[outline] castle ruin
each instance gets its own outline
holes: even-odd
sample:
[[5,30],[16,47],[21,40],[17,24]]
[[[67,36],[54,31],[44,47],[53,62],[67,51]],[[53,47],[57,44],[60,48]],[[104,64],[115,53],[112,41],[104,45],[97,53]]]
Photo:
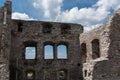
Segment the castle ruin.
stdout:
[[[3,7],[0,7],[0,80],[120,80],[120,9],[119,9],[112,15],[107,24],[99,27],[87,32],[83,32],[83,26],[79,24],[63,23],[54,22],[34,21],[17,20],[11,19],[12,8],[12,3],[10,0],[6,0],[6,1]],[[25,54],[26,50],[29,47],[34,47],[35,51],[35,55],[34,59],[27,59]],[[51,46],[53,51],[52,57],[50,59],[46,59],[45,56],[45,48],[47,45]],[[59,48],[61,45],[66,47],[66,57],[59,57],[57,56],[61,53],[58,52]]]

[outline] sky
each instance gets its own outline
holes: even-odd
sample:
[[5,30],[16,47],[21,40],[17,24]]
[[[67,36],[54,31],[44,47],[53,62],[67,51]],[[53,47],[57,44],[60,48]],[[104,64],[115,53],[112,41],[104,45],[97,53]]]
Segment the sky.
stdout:
[[[120,8],[120,0],[12,0],[12,19],[30,20],[48,21],[54,22],[58,22],[73,23],[82,24],[84,27],[85,31],[87,31],[99,26],[107,23],[108,17],[110,17],[113,13],[115,11],[119,8]],[[31,52],[33,53],[33,59],[35,56],[35,49],[33,48],[28,48],[28,53]],[[0,0],[0,6],[3,6],[5,2],[5,0]],[[60,52],[60,51],[63,51],[63,46],[62,49],[60,49],[59,53],[64,53],[66,52]],[[54,51],[49,51],[50,50],[48,46],[48,50],[46,50],[52,53]],[[30,53],[30,55],[28,55],[28,58],[32,58]],[[61,55],[63,56],[61,57],[67,57],[65,56]],[[48,55],[47,55],[48,57],[50,56]]]
[[[31,20],[48,21],[58,22],[73,23],[82,24],[85,28],[85,30],[89,30],[106,23],[109,16],[116,10],[120,7],[120,0],[12,0],[12,18],[15,19]],[[0,6],[2,6],[4,4],[5,0],[0,0]]]
[[25,59],[35,59],[36,57],[36,48],[34,47],[26,47],[25,52]]
[[[57,58],[60,59],[67,59],[67,47],[64,45],[59,45],[57,48]],[[36,47],[26,47],[25,52],[25,59],[35,59],[36,57]],[[44,54],[45,52],[44,57],[46,59],[54,59],[54,53],[53,46],[51,45],[46,45],[44,48]]]
[[[57,48],[57,58],[60,59],[67,59],[67,47],[64,45],[59,45]],[[54,50],[52,49],[54,49],[52,45],[46,45],[44,49],[45,54],[44,55],[45,59],[54,59]]]

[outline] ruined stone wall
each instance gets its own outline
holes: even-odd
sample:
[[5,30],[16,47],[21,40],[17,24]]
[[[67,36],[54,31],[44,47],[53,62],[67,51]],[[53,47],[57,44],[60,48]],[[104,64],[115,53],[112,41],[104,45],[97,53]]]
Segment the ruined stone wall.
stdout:
[[[66,73],[66,79],[64,80],[78,80],[83,77],[82,76],[81,70],[82,70],[81,64],[78,58],[80,58],[79,49],[80,49],[79,44],[79,34],[82,33],[83,30],[81,25],[74,24],[56,23],[48,22],[30,21],[21,21],[13,20],[12,30],[11,35],[12,35],[11,46],[10,65],[11,73],[11,80],[16,80],[15,77],[16,79],[15,75],[17,75],[17,79],[19,80],[23,80],[27,78],[26,75],[27,70],[33,70],[35,73],[35,79],[33,80],[60,80],[59,77],[59,72],[60,70],[64,70]],[[33,43],[31,42],[35,42],[36,44],[37,50],[36,59],[34,60],[26,60],[25,57],[25,46],[30,43]],[[45,44],[53,44],[54,46],[54,59],[44,59],[44,48]],[[66,44],[67,46],[67,59],[58,59],[57,56],[57,45],[59,45],[60,44]],[[70,29],[69,33],[61,34],[61,27],[64,26],[69,26],[70,28]],[[43,33],[43,28],[50,25],[52,26],[51,29],[51,33]],[[20,21],[23,25],[21,26],[22,30],[19,31],[18,28],[18,24]],[[28,41],[29,43],[27,43]]]
[[9,76],[8,67],[7,66],[9,65],[7,65],[3,63],[4,64],[0,64],[0,79],[3,80],[9,80]]
[[4,22],[3,21],[3,11],[4,11],[2,6],[1,8],[0,6],[0,23]]
[[[120,24],[119,26],[120,20],[120,10],[116,11],[110,19],[107,25],[103,26],[88,32],[84,33],[83,32],[80,36],[81,45],[82,43],[86,43],[86,49],[87,51],[83,51],[85,50],[85,48],[80,48],[82,49],[81,52],[84,53],[83,52],[87,54],[86,58],[86,62],[84,63],[83,64],[83,74],[84,80],[119,80],[120,78],[119,71],[120,61],[119,57],[120,57],[119,55],[120,51],[120,35],[119,37],[120,33]],[[94,53],[94,49],[93,51],[92,47],[93,46],[91,40],[96,39],[96,38],[100,40],[100,46],[99,44],[100,52],[100,57],[99,57],[95,59],[93,59],[92,54]],[[83,54],[82,54],[82,58],[85,58]]]
[[[110,39],[109,41],[110,43],[108,51],[108,60],[102,61],[97,63],[94,67],[95,71],[94,69],[93,74],[94,72],[93,76],[95,80],[119,80],[120,78],[120,71],[119,73],[120,67],[120,10],[117,10],[112,16],[109,20],[109,21],[106,27],[109,29],[109,39]],[[94,75],[95,74],[97,75]]]
[[[80,34],[80,43],[81,51],[80,49],[81,53],[81,59],[83,60],[81,60],[83,63],[83,74],[84,80],[102,80],[106,80],[103,78],[101,79],[102,72],[102,69],[101,68],[104,68],[100,66],[103,66],[105,65],[103,64],[104,65],[98,66],[96,69],[96,65],[99,65],[103,62],[103,63],[109,59],[107,59],[108,55],[108,52],[110,44],[110,39],[109,37],[110,33],[109,28],[105,26],[101,26],[101,27],[91,30],[91,31]],[[98,41],[97,44],[98,45],[94,45],[93,43],[94,41]],[[83,44],[87,46],[84,46],[85,47],[87,48],[83,48],[83,45]],[[82,51],[85,50],[87,51]],[[100,69],[101,69],[100,71],[99,68]],[[97,71],[98,69],[99,71]],[[98,77],[99,76],[101,77]]]
[[109,21],[110,32],[112,33],[110,33],[111,37],[110,35],[111,43],[110,49],[109,52],[109,56],[111,60],[111,58],[114,59],[119,59],[120,55],[119,52],[120,54],[120,9],[116,11],[112,16]]
[[[102,66],[100,66],[100,69],[106,68],[105,69],[107,70],[104,70],[103,79],[104,78],[103,80],[119,80],[120,78],[120,71],[119,73],[120,65],[120,10],[117,10],[112,16],[109,21],[107,26],[109,27],[110,33],[110,44],[109,49],[108,53],[109,51],[108,57],[109,61],[99,64],[102,65],[106,65],[102,68]],[[102,74],[103,72],[99,73]]]
[[[2,24],[3,20],[3,7],[0,7],[0,44],[1,44],[1,38],[2,30],[1,32],[2,28],[3,22]],[[1,49],[1,45],[0,45],[0,49]]]
[[0,8],[0,80],[9,80],[9,58],[10,50],[11,36],[11,31],[10,27],[11,23],[10,20],[11,22],[11,12],[10,14],[11,10],[11,6],[10,8],[11,4],[11,2],[9,1],[7,1],[4,6]]
[[84,54],[81,54],[81,58],[83,58],[84,55],[86,55],[86,62],[88,62],[92,60],[94,60],[92,56],[93,54],[92,45],[92,41],[97,40],[99,41],[99,50],[100,48],[99,53],[100,56],[98,58],[104,57],[102,58],[108,57],[108,51],[110,42],[109,39],[109,30],[106,26],[102,26],[100,27],[87,32],[80,34],[80,45],[82,48],[82,43],[86,44],[86,53]]

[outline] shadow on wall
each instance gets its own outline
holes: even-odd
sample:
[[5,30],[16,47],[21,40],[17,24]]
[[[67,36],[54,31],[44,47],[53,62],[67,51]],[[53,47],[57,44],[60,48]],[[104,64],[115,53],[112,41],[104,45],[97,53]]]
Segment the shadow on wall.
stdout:
[[[93,76],[93,80],[120,80],[120,71],[119,73],[120,67],[116,66],[116,63],[112,60],[105,60],[103,61],[97,62],[94,67],[93,70],[93,74],[90,74]],[[120,63],[119,64],[120,66]]]

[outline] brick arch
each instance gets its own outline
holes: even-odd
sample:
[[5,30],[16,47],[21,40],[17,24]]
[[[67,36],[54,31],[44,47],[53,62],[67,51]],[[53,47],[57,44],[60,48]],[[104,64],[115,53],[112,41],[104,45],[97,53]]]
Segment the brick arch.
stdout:
[[24,41],[23,43],[25,47],[28,46],[37,46],[37,41],[29,40],[28,41]]
[[90,43],[91,42],[94,40],[100,40],[100,37],[96,35],[94,36],[90,39]]
[[56,43],[57,47],[59,45],[66,45],[68,47],[69,46],[69,42],[65,41],[60,41]]
[[44,43],[43,41],[44,47],[46,45],[50,45],[54,46],[56,44],[54,42],[50,41],[45,41]]

